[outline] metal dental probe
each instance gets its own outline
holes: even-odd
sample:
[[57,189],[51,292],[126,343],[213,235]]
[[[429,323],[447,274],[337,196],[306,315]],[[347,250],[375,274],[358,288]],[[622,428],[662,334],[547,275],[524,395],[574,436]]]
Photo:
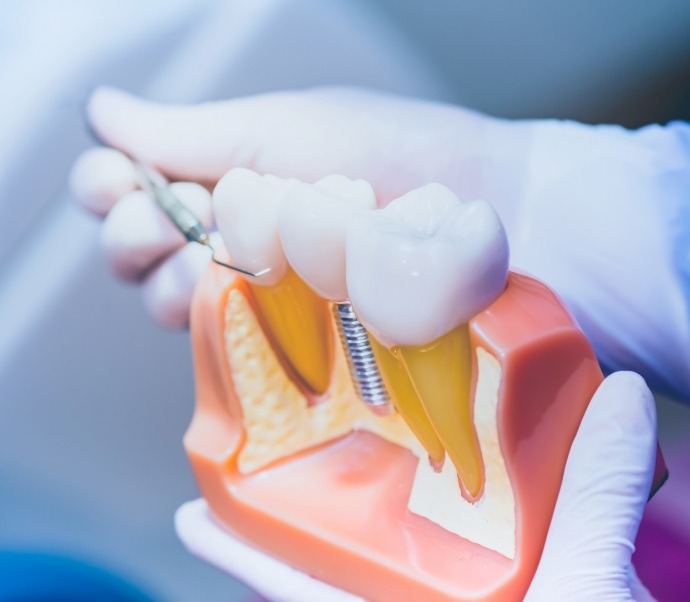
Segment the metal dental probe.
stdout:
[[334,303],[334,313],[344,351],[347,358],[350,374],[356,390],[363,402],[377,415],[384,415],[390,412],[389,396],[383,381],[365,328],[357,318],[350,303]]
[[184,203],[173,194],[162,176],[140,164],[135,163],[143,189],[150,193],[158,205],[166,214],[178,229],[189,242],[194,242],[208,247],[212,253],[211,259],[214,263],[249,276],[256,277],[269,273],[272,268],[266,268],[258,272],[253,272],[224,262],[216,258],[214,248],[211,243],[210,235],[202,223]]

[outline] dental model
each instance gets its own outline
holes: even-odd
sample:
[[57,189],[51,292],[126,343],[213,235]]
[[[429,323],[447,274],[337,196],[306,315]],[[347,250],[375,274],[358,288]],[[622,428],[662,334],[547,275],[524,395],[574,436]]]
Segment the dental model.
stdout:
[[[222,179],[213,195],[217,221],[232,261],[255,271],[272,268],[261,278],[246,278],[212,265],[199,284],[192,309],[192,331],[197,387],[197,409],[184,441],[202,492],[216,520],[232,534],[304,572],[371,601],[409,600],[430,602],[522,600],[538,564],[557,497],[568,452],[584,412],[602,377],[591,347],[554,294],[545,285],[525,275],[508,273],[508,253],[504,230],[491,207],[480,201],[463,203],[441,185],[429,185],[409,193],[379,211],[371,208],[373,196],[365,183],[334,177],[311,186],[235,169]],[[348,300],[368,331],[394,411],[377,416],[359,401],[342,350],[333,343],[337,327],[327,306]],[[329,210],[320,215],[318,202]]]

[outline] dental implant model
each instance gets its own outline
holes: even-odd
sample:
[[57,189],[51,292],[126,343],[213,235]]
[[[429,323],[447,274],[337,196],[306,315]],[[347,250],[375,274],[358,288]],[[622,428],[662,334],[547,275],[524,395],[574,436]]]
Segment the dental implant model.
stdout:
[[[272,270],[259,278],[245,278],[219,266],[211,266],[198,286],[191,314],[198,406],[184,441],[202,493],[216,522],[243,541],[316,578],[374,602],[396,600],[508,602],[522,600],[537,567],[551,519],[570,447],[586,407],[603,376],[590,345],[555,295],[544,284],[525,275],[509,273],[506,235],[493,209],[482,201],[462,202],[441,185],[427,185],[391,202],[385,209],[372,209],[373,195],[366,183],[333,176],[311,186],[235,169],[223,178],[214,193],[215,216],[232,261],[252,271]],[[329,305],[348,301],[367,332],[394,410],[380,416],[361,403],[341,348],[333,343],[338,329]]]

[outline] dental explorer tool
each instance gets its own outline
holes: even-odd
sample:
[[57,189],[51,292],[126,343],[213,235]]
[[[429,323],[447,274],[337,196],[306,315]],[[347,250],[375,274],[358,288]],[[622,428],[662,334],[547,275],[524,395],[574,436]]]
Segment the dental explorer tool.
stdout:
[[384,415],[389,413],[390,407],[389,397],[383,381],[365,328],[357,318],[351,304],[347,302],[334,303],[334,315],[347,361],[351,377],[359,396],[369,409],[378,415]]
[[138,163],[135,163],[143,189],[150,193],[158,205],[166,214],[177,228],[189,242],[194,242],[208,247],[212,254],[211,258],[214,263],[249,276],[256,277],[269,273],[272,268],[266,268],[257,272],[252,272],[219,260],[215,255],[215,250],[211,242],[210,235],[202,223],[184,203],[172,193],[164,177],[156,172]]

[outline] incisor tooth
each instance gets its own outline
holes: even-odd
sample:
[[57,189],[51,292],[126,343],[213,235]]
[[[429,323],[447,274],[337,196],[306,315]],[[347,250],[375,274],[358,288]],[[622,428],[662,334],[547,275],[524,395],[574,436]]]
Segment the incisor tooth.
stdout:
[[[457,471],[464,496],[475,501],[482,491],[482,463],[471,418],[471,357],[467,322],[500,294],[506,285],[508,262],[507,240],[499,219],[491,207],[483,201],[461,203],[449,189],[432,183],[391,202],[385,209],[356,216],[348,232],[346,249],[347,285],[352,303],[360,319],[378,341],[388,348],[403,364],[436,435],[443,445]],[[392,380],[393,365],[383,361],[385,379]]]
[[295,180],[285,180],[272,176],[262,176],[245,169],[234,169],[222,178],[214,191],[213,203],[217,224],[227,250],[233,260],[254,271],[270,268],[268,273],[257,278],[247,277],[260,320],[281,359],[298,382],[310,392],[320,396],[329,386],[333,359],[331,322],[328,304],[317,296],[288,266],[278,233],[277,218],[285,193],[299,182]]

